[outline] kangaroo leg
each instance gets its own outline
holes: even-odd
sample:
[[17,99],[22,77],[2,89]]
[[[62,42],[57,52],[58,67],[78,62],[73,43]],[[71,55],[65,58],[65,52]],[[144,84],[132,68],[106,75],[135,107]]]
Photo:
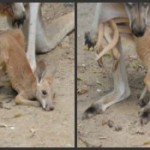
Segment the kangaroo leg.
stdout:
[[39,9],[39,5],[41,4],[38,3],[30,3],[29,6],[29,19],[28,30],[27,45],[27,57],[29,61],[31,67],[34,72],[36,68],[36,62],[35,53],[36,49],[35,51],[36,47],[36,34],[37,18]]
[[101,7],[102,3],[97,3],[96,6],[94,18],[91,28],[91,30],[90,31],[85,33],[85,45],[88,45],[88,49],[89,48],[93,47],[93,49],[97,41],[98,31],[99,22],[100,16],[101,12],[100,14],[101,10]]
[[140,114],[140,121],[142,125],[147,124],[150,120],[150,102],[148,102],[148,104],[144,107],[141,109]]
[[66,35],[74,29],[74,12],[69,13],[58,18],[53,20],[53,22],[48,25],[45,25],[42,19],[42,15],[40,10],[38,16],[37,21],[37,25],[36,42],[36,52],[39,53],[46,53],[54,49],[62,40]]
[[15,98],[15,103],[18,105],[22,104],[20,105],[32,106],[39,107],[40,106],[40,102],[38,101],[34,101],[26,99],[22,94],[18,94]]
[[117,46],[120,52],[121,56],[116,69],[114,73],[113,72],[114,84],[114,90],[110,93],[94,103],[89,107],[86,109],[83,115],[83,119],[85,119],[97,114],[104,112],[106,109],[112,105],[125,99],[130,95],[130,89],[128,83],[127,75],[125,65],[125,63],[121,46],[120,39]]
[[149,79],[149,74],[147,74],[144,80],[145,84],[145,86],[143,91],[140,97],[140,102],[141,106],[145,106],[141,109],[140,114],[140,120],[142,125],[147,124],[150,120],[150,103],[149,99],[146,99],[145,101],[144,97],[147,91],[149,91],[149,87],[148,89],[149,85],[149,81],[148,83]]
[[148,90],[149,92],[150,82],[149,84],[150,76],[149,69],[144,79],[145,86],[143,90],[139,99],[139,103],[141,107],[145,106],[149,101],[149,100],[148,96],[147,98],[144,98],[147,92]]
[[50,41],[48,41],[46,36],[45,25],[42,18],[42,12],[41,7],[40,5],[37,17],[37,27],[35,28],[37,28],[36,32],[37,30],[36,35],[36,51],[38,52],[40,52],[45,51],[43,52],[47,51],[46,52],[50,51],[49,43],[48,42]]
[[139,104],[142,108],[144,106],[148,103],[147,99],[145,100],[144,98],[147,92],[148,91],[146,86],[145,86],[140,96],[139,100]]

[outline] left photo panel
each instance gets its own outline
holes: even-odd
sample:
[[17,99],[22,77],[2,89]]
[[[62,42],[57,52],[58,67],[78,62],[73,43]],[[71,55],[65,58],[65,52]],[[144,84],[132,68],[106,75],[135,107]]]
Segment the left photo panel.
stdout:
[[44,2],[42,3],[36,2],[32,3],[14,2],[9,3],[0,2],[0,119],[1,117],[0,126],[0,147],[74,147],[75,138],[75,112],[75,98],[74,100],[75,92],[74,85],[75,77],[74,68],[75,30],[75,3],[48,3]]

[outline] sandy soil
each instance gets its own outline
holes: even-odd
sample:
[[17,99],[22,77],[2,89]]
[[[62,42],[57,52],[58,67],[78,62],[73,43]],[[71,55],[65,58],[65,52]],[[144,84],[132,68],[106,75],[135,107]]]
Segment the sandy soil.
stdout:
[[[141,65],[140,61],[137,59],[129,59],[129,55],[132,58],[136,58],[135,48],[132,42],[122,39],[124,43],[123,49],[128,55],[126,61],[127,70],[128,74],[129,84],[131,88],[131,96],[124,101],[116,104],[109,108],[102,114],[97,115],[92,118],[85,120],[81,119],[84,110],[94,102],[100,99],[104,95],[112,91],[113,87],[113,83],[111,67],[109,64],[113,64],[110,58],[105,58],[104,61],[106,67],[105,71],[100,68],[95,60],[95,52],[88,52],[83,50],[84,44],[84,32],[89,30],[92,22],[95,8],[95,3],[79,3],[78,6],[78,82],[78,90],[86,90],[84,94],[78,95],[77,103],[78,105],[78,146],[81,147],[150,147],[150,123],[144,126],[141,126],[139,120],[139,114],[140,108],[138,104],[138,100],[137,95],[139,95],[144,87],[143,80],[145,73],[145,71]],[[120,129],[115,129],[116,126]],[[114,127],[108,127],[112,125]],[[110,121],[109,126],[107,125]]]
[[[42,59],[47,62],[50,63],[55,61],[57,64],[57,69],[54,81],[54,89],[56,93],[55,104],[55,110],[51,112],[46,112],[39,108],[15,105],[14,101],[15,93],[9,87],[5,87],[1,86],[0,89],[0,108],[1,106],[0,113],[0,146],[3,147],[74,147],[74,33],[72,33],[64,39],[53,51],[44,55],[38,55],[38,59]],[[47,3],[42,6],[44,19],[48,24],[54,19],[58,17],[74,10],[74,7],[70,6],[66,6],[62,3],[53,4]]]

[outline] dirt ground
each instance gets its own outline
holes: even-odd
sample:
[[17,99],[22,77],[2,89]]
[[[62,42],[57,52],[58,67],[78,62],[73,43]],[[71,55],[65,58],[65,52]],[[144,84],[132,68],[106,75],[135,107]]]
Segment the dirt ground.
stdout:
[[[83,50],[84,46],[84,32],[89,30],[92,22],[95,8],[95,3],[79,3],[77,11],[78,19],[78,76],[77,80],[78,86],[78,90],[83,92],[85,94],[78,94],[77,104],[78,108],[78,147],[150,147],[150,123],[142,127],[139,120],[139,114],[140,108],[138,104],[138,95],[141,93],[144,86],[143,81],[145,71],[139,59],[135,59],[136,57],[135,48],[133,43],[128,40],[123,38],[122,40],[124,43],[123,49],[128,54],[126,57],[126,68],[127,68],[129,84],[131,88],[131,96],[125,100],[121,102],[116,104],[109,108],[103,113],[86,120],[82,120],[82,115],[85,109],[91,105],[94,102],[100,99],[104,95],[108,93],[113,90],[113,83],[111,67],[109,64],[112,64],[111,58],[108,57],[104,59],[104,63],[106,67],[105,71],[100,68],[95,60],[95,52],[88,52]],[[109,127],[108,122],[110,122]],[[117,127],[118,129],[114,128]]]
[[[56,95],[54,102],[55,104],[55,110],[50,112],[43,111],[39,106],[39,108],[24,106],[15,105],[14,101],[15,93],[9,87],[5,87],[1,86],[0,89],[0,108],[1,106],[0,113],[0,147],[74,147],[74,33],[69,34],[71,35],[66,36],[64,40],[51,52],[43,55],[37,55],[38,59],[42,59],[47,62],[50,63],[55,61],[57,65],[57,69],[54,80],[54,88]],[[74,10],[74,7],[69,5],[65,5],[62,3],[47,3],[42,6],[44,19],[48,24],[54,19],[65,14]],[[1,76],[1,79],[5,79],[5,78]]]

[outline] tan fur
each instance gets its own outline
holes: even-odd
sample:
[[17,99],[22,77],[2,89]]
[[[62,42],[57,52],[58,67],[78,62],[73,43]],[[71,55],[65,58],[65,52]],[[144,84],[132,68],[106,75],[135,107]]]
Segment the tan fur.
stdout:
[[150,26],[147,26],[146,32],[145,32],[144,36],[140,38],[134,37],[135,42],[136,44],[136,48],[138,56],[139,56],[143,63],[146,67],[148,70],[148,74],[147,72],[146,76],[144,80],[144,84],[145,83],[148,90],[150,91]]
[[[127,34],[131,33],[130,29],[126,26],[118,26],[118,24],[127,23],[129,23],[129,20],[126,18],[115,18],[103,23],[102,22],[99,26],[98,39],[96,44],[95,49],[98,55],[97,56],[96,60],[97,60],[99,64],[103,64],[102,63],[101,57],[107,53],[107,52],[112,51],[113,56],[114,60],[114,64],[113,69],[114,71],[117,67],[118,62],[120,58],[120,53],[116,47],[119,40],[119,33],[127,33]],[[106,44],[107,42],[108,44],[108,45]],[[113,34],[113,38],[112,36]]]
[[134,38],[136,45],[136,49],[138,54],[140,58],[143,62],[145,66],[149,69],[150,69],[150,26],[147,26],[146,32],[145,32],[144,36],[143,36],[139,38],[134,37]]
[[[20,104],[36,106],[40,106],[40,102],[41,103],[43,107],[43,101],[42,97],[41,92],[44,89],[47,93],[49,90],[50,86],[52,82],[50,81],[52,80],[50,74],[46,77],[43,77],[42,74],[45,70],[44,62],[43,64],[42,73],[40,68],[38,73],[40,77],[40,79],[34,75],[27,59],[25,51],[25,47],[24,36],[21,30],[19,29],[14,29],[16,30],[12,30],[4,32],[0,34],[0,66],[5,69],[7,73],[13,88],[18,92],[18,94],[15,99],[16,104]],[[51,109],[52,92],[50,90],[50,97],[45,97],[48,98],[44,102],[44,109],[48,110]],[[36,98],[39,101],[31,101],[31,100]],[[41,68],[41,66],[38,67]],[[49,106],[46,105],[49,104]]]
[[96,60],[98,60],[106,53],[111,49],[114,47],[115,47],[115,46],[119,39],[119,33],[116,25],[114,21],[112,20],[110,20],[110,24],[111,26],[114,31],[114,35],[111,43],[109,43],[109,45],[104,48],[101,53],[97,56]]
[[36,87],[36,79],[29,65],[24,49],[25,49],[24,36],[21,30],[19,29],[14,29],[16,30],[7,31],[0,34],[0,58],[1,62],[0,64],[4,66],[2,67],[5,67],[13,88],[19,93],[20,93],[27,98],[31,99],[31,98],[35,97]]

